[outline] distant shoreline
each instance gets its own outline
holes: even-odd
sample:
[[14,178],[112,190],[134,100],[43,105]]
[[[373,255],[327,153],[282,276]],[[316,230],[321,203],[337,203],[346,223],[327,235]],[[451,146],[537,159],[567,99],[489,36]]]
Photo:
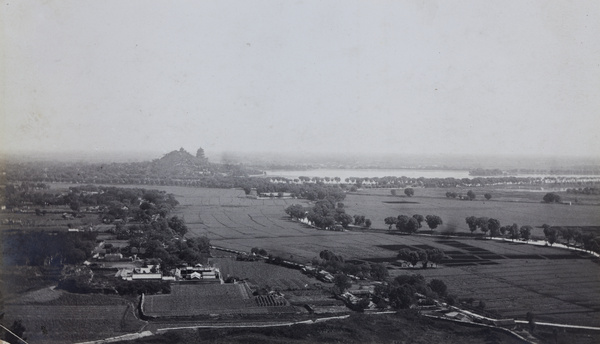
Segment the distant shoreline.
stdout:
[[545,173],[541,171],[533,171],[530,173],[517,173],[513,174],[509,173],[495,176],[484,176],[470,175],[469,170],[459,169],[447,169],[441,168],[437,169],[405,168],[398,169],[378,168],[359,168],[355,169],[351,168],[315,168],[311,169],[281,169],[265,170],[264,177],[272,177],[295,178],[302,176],[306,177],[333,178],[338,177],[343,180],[346,178],[371,178],[394,177],[423,178],[451,178],[460,179],[467,178],[471,179],[476,178],[505,178],[509,177],[528,178],[600,178],[600,174],[580,174],[566,173],[562,174],[551,171]]

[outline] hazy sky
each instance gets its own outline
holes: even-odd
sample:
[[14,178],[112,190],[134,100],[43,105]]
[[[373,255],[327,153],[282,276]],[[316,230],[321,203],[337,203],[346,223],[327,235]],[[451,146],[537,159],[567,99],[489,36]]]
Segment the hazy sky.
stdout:
[[272,1],[121,1],[49,1],[5,0],[0,7],[1,145],[4,151],[146,150],[165,152],[183,147],[193,153],[199,146],[208,151],[294,151],[423,153],[572,155],[600,156],[600,1],[370,1]]

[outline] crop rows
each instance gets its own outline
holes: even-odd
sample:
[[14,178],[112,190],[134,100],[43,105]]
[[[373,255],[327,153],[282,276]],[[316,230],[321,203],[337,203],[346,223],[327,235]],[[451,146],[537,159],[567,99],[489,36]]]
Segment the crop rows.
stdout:
[[504,260],[500,265],[481,267],[461,267],[422,270],[418,271],[427,278],[440,278],[449,285],[449,292],[461,298],[472,298],[484,301],[488,310],[495,311],[506,317],[524,318],[525,312],[533,312],[542,321],[559,322],[592,326],[597,325],[600,318],[600,301],[597,296],[597,288],[600,283],[600,278],[597,273],[597,265],[588,260]]
[[127,313],[133,313],[131,305],[93,306],[21,305],[6,305],[5,309],[7,320],[21,319],[26,329],[26,334],[30,342],[61,343],[97,339],[119,335],[139,330],[143,323]]
[[[158,317],[176,317],[181,316],[185,317],[212,314],[263,314],[275,311],[269,308],[271,307],[260,306],[254,298],[243,284],[232,284],[218,285],[203,284],[201,285],[183,285],[173,286],[172,290],[172,294],[160,295],[150,295],[145,298],[143,310],[146,315]],[[277,312],[294,312],[294,308],[289,306],[277,306]]]
[[267,264],[262,262],[252,262],[238,261],[228,258],[216,258],[211,261],[220,268],[224,277],[233,276],[249,280],[249,282],[257,286],[269,286],[281,290],[289,290],[304,289],[306,285],[310,285],[315,284],[316,280],[309,278],[298,271],[274,265]]

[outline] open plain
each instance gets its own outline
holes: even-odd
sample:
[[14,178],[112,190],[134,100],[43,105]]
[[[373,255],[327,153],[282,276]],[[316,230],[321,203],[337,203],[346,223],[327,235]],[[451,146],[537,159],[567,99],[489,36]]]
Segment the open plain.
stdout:
[[[600,223],[600,208],[597,197],[587,197],[578,204],[544,204],[539,201],[544,194],[538,190],[475,190],[479,196],[488,191],[497,196],[488,201],[481,200],[467,201],[445,198],[446,189],[416,189],[414,197],[392,196],[389,189],[367,189],[348,194],[344,202],[347,213],[373,219],[372,229],[354,229],[342,232],[318,230],[290,218],[283,211],[288,205],[299,203],[308,207],[312,204],[306,200],[273,198],[261,199],[247,198],[241,189],[213,189],[167,186],[152,186],[173,194],[180,203],[174,213],[183,216],[190,230],[187,236],[207,236],[213,245],[248,252],[255,247],[264,249],[270,254],[307,264],[326,249],[342,255],[346,260],[362,260],[386,263],[391,276],[418,273],[429,279],[440,278],[447,283],[449,292],[461,299],[472,299],[474,307],[481,301],[485,304],[485,311],[497,316],[524,319],[527,312],[533,312],[539,321],[592,326],[600,324],[600,300],[598,296],[600,278],[598,260],[588,255],[554,247],[529,245],[525,243],[477,238],[436,235],[405,235],[388,229],[382,220],[388,216],[423,214],[433,214],[441,216],[445,223],[433,233],[468,234],[468,228],[464,220],[467,215],[497,217],[503,225],[515,223],[534,226],[533,237],[544,238],[540,224],[547,223],[556,226],[578,226],[586,230],[594,230]],[[402,267],[396,259],[397,252],[402,248],[420,249],[439,248],[447,256],[439,267],[427,269]],[[270,282],[284,289],[288,283],[301,284],[305,282],[303,277],[291,282],[284,278],[276,278]]]
[[[419,273],[428,278],[441,278],[448,284],[449,292],[461,298],[485,302],[485,310],[503,317],[524,318],[527,312],[534,312],[541,321],[593,326],[600,322],[600,300],[597,295],[600,285],[599,266],[597,260],[559,248],[528,245],[524,243],[483,239],[419,235],[404,235],[388,231],[383,218],[400,214],[435,214],[441,216],[445,223],[436,233],[452,231],[467,233],[466,215],[497,217],[504,224],[533,225],[533,236],[543,237],[541,228],[535,227],[545,223],[560,226],[596,227],[600,222],[600,208],[592,198],[580,205],[545,204],[535,200],[530,191],[504,191],[513,197],[504,196],[499,199],[467,201],[445,198],[443,189],[423,189],[424,196],[419,196],[421,189],[417,189],[415,198],[392,197],[387,190],[369,189],[346,196],[346,213],[364,215],[373,221],[372,229],[335,232],[318,230],[291,219],[284,212],[285,207],[295,203],[311,206],[308,201],[292,199],[247,199],[242,190],[175,187],[163,187],[166,191],[174,193],[180,202],[177,212],[185,217],[192,236],[209,236],[213,245],[246,251],[254,247],[263,248],[273,255],[306,263],[318,256],[320,251],[327,249],[342,255],[346,260],[353,259],[386,262],[391,275]],[[401,268],[395,258],[398,250],[403,247],[416,248],[439,248],[447,254],[444,263],[435,269]],[[385,203],[390,201],[409,202],[415,203]]]

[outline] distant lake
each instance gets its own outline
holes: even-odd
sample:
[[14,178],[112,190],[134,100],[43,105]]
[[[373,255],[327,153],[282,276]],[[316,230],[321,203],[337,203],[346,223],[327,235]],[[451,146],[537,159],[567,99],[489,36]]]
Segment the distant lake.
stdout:
[[314,177],[329,177],[331,178],[338,177],[342,179],[353,177],[363,178],[386,177],[386,176],[416,178],[422,177],[429,178],[469,178],[469,170],[441,170],[403,169],[316,169],[312,170],[274,170],[266,171],[266,176],[283,177],[290,179],[298,178],[299,176]]
[[[470,176],[468,170],[447,170],[441,169],[437,170],[417,169],[313,169],[309,170],[272,170],[266,171],[266,176],[279,177],[284,177],[290,179],[294,179],[300,176],[311,177],[329,177],[331,178],[338,177],[342,180],[352,177],[364,178],[387,177],[385,176],[416,178],[422,177],[427,178],[454,178],[458,179],[479,177],[486,178],[486,176]],[[555,175],[554,174],[511,174],[508,176],[537,178],[550,177],[587,178],[596,180],[600,178],[600,175],[589,175],[559,174]],[[490,177],[503,177],[501,176],[487,176]]]

